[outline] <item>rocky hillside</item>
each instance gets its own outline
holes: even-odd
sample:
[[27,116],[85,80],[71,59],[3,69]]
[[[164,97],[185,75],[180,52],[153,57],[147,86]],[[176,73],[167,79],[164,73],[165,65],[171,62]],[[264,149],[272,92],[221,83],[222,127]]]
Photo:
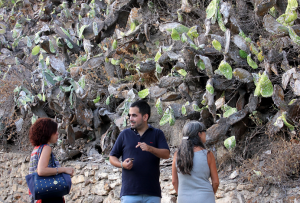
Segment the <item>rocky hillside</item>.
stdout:
[[207,146],[215,153],[220,171],[229,165],[240,168],[244,180],[256,181],[262,184],[280,184],[298,180],[300,159],[299,150],[300,83],[299,58],[300,39],[299,0],[227,0],[181,0],[72,0],[65,1],[59,0],[0,0],[0,80],[0,142],[3,151],[29,151],[28,130],[38,117],[52,117],[59,123],[60,140],[55,148],[61,160],[75,159],[82,161],[106,158],[118,135],[127,125],[127,116],[130,104],[139,99],[146,99],[152,107],[151,124],[163,130],[170,145],[175,147],[180,143],[182,126],[189,120],[199,120],[205,123],[207,130]]

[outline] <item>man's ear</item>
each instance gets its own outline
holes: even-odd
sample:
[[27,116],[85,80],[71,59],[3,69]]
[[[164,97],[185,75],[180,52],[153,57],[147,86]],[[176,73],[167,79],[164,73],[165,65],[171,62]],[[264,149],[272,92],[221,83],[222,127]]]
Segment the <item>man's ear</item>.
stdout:
[[150,115],[147,114],[143,115],[143,121],[147,121],[149,116]]

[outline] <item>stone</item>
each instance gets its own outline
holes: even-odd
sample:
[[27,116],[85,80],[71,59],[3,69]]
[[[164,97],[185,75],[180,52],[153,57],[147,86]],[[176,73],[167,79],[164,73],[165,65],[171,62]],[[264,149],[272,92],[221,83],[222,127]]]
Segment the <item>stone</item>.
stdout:
[[107,179],[108,177],[108,173],[98,173],[96,176],[96,177],[98,180],[103,179]]
[[95,170],[93,170],[95,169],[91,170],[89,175],[92,176],[96,175],[95,174]]
[[108,180],[116,180],[120,178],[120,175],[118,174],[111,174],[113,175],[108,175]]
[[28,192],[28,187],[27,187],[20,185],[19,184],[17,191],[17,192],[22,193],[23,193],[23,194]]
[[224,196],[224,192],[219,190],[218,189],[215,195],[217,199],[223,198]]
[[232,191],[236,189],[237,185],[236,183],[230,183],[228,184],[227,184],[224,191],[226,192],[224,193],[230,192],[228,191]]
[[89,185],[86,186],[81,189],[81,195],[84,196],[87,194],[90,194],[90,190],[91,186]]
[[75,169],[79,170],[83,168],[84,166],[80,164],[74,166],[75,168]]
[[78,175],[80,176],[76,176],[72,177],[72,184],[76,184],[81,183],[85,181],[85,177],[82,175]]
[[110,184],[110,186],[113,190],[116,186],[121,185],[122,181],[121,179],[117,179],[116,181]]
[[108,197],[105,199],[104,199],[103,203],[120,203],[120,200],[116,200],[114,199],[112,194],[110,193]]
[[99,165],[92,165],[92,169],[95,170],[99,170]]
[[239,201],[239,203],[245,203],[245,199],[243,195],[239,193],[237,193],[237,198]]
[[292,203],[299,203],[300,201],[300,195],[295,195],[287,197],[283,200],[283,202]]
[[218,147],[217,148],[217,163],[219,164],[223,163],[221,162],[224,161],[229,154],[229,151],[222,145]]
[[12,191],[15,192],[17,191],[18,185],[14,184],[12,187]]
[[242,191],[240,190],[245,190],[254,191],[254,185],[252,184],[240,184],[237,186],[237,190]]
[[226,120],[225,123],[223,119],[221,122],[221,118],[219,122],[219,123],[213,125],[209,128],[207,129],[206,134],[206,145],[210,145],[216,143],[221,137],[225,136],[230,126],[230,125],[226,123]]
[[255,195],[259,195],[263,190],[263,187],[258,187],[255,192],[257,194]]
[[279,189],[275,188],[272,188],[271,191],[271,195],[270,193],[271,197],[276,198],[280,196],[280,194]]
[[[10,186],[8,185],[6,180],[2,180],[4,181],[0,181],[0,188],[6,188]],[[1,172],[0,174],[2,174]]]
[[107,186],[108,184],[103,181],[105,180],[101,180],[100,183],[96,184],[93,188],[92,186],[92,190],[91,193],[98,195],[99,195],[103,196],[108,195],[109,191],[110,190],[107,190],[108,187]]
[[174,77],[162,76],[164,77],[160,78],[158,86],[161,88],[166,88],[171,87],[178,86],[184,81],[179,77]]
[[94,196],[90,196],[90,194],[87,198],[83,199],[82,203],[93,203],[94,201]]
[[80,190],[81,189],[74,191],[74,196],[73,194],[72,200],[74,201],[78,199],[79,199],[80,195],[81,197]]
[[239,174],[237,170],[234,171],[234,173],[233,171],[229,177],[231,179],[232,179],[236,178]]
[[115,187],[113,191],[113,195],[115,199],[120,199],[121,186],[116,186],[118,187]]
[[89,172],[91,171],[85,171],[84,174],[85,177],[88,177],[89,176]]
[[294,193],[296,194],[296,193],[300,191],[300,187],[294,187],[296,188],[291,188],[287,189],[287,194],[290,195]]
[[14,193],[13,195],[13,199],[16,200],[20,199],[22,195],[20,194],[22,193]]
[[157,86],[153,86],[149,88],[150,96],[150,97],[155,98],[157,98],[161,96],[167,92],[167,89],[165,88],[160,88]]
[[78,200],[74,201],[74,203],[82,203],[82,199],[76,199]]
[[[77,174],[73,178],[79,180],[80,176],[85,177],[84,174],[88,172],[89,176],[90,177],[85,179],[90,183],[85,185],[85,180],[72,185],[72,188],[70,194],[65,196],[66,202],[95,203],[109,202],[116,203],[120,203],[121,177],[119,170],[113,171],[114,167],[106,163],[99,164],[99,171],[95,171],[92,164],[87,165],[86,163],[76,162],[65,162],[64,166],[75,168],[76,165],[80,165],[77,170]],[[238,184],[236,178],[231,180],[227,175],[224,179],[220,174],[220,183],[219,188],[216,194],[216,203],[223,203],[231,202],[235,203],[274,202],[282,202],[292,203],[299,202],[300,196],[299,186],[291,188],[286,188],[285,196],[283,195],[282,190],[274,186],[268,186],[260,187],[248,183]],[[10,174],[14,171],[3,163],[0,167],[0,188],[1,192],[0,197],[0,202],[10,202],[19,203],[28,202],[28,188],[24,177],[18,178]],[[168,165],[169,160],[161,161],[161,175],[160,179],[162,191],[162,203],[176,203],[176,195],[172,184],[171,171],[171,165]],[[0,159],[5,160],[5,162],[10,162],[6,165],[13,166],[12,159],[21,160],[19,156],[8,155],[6,156],[1,156]],[[23,163],[18,165],[18,167],[23,169],[19,172],[25,174],[28,173],[28,162]],[[109,180],[108,177],[113,177],[118,175],[118,179]],[[81,176],[78,169],[82,170],[83,174]],[[95,176],[91,177],[90,176],[93,172],[95,172]],[[15,174],[19,171],[15,169]]]
[[217,203],[230,203],[228,202],[233,203],[239,203],[235,196],[236,196],[234,192],[233,191],[229,191],[231,192],[228,192],[224,198],[217,199],[216,202]]
[[104,197],[100,196],[96,196],[94,199],[93,203],[103,203]]

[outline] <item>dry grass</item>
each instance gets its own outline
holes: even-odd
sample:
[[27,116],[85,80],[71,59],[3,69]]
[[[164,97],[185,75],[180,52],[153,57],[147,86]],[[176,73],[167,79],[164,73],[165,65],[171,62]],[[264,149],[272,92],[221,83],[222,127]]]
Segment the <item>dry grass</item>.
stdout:
[[242,179],[250,181],[254,184],[259,185],[273,184],[281,186],[288,186],[294,183],[299,181],[300,175],[300,143],[296,141],[286,141],[282,139],[278,141],[270,143],[268,150],[260,153],[254,158],[245,161],[241,169]]

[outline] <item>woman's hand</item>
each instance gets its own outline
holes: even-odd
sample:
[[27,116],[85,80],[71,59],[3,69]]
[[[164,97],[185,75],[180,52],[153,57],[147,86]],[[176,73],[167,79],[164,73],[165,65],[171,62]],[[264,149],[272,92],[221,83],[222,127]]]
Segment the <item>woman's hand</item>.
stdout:
[[64,169],[64,173],[66,173],[72,176],[73,176],[74,170],[72,167],[63,167]]

